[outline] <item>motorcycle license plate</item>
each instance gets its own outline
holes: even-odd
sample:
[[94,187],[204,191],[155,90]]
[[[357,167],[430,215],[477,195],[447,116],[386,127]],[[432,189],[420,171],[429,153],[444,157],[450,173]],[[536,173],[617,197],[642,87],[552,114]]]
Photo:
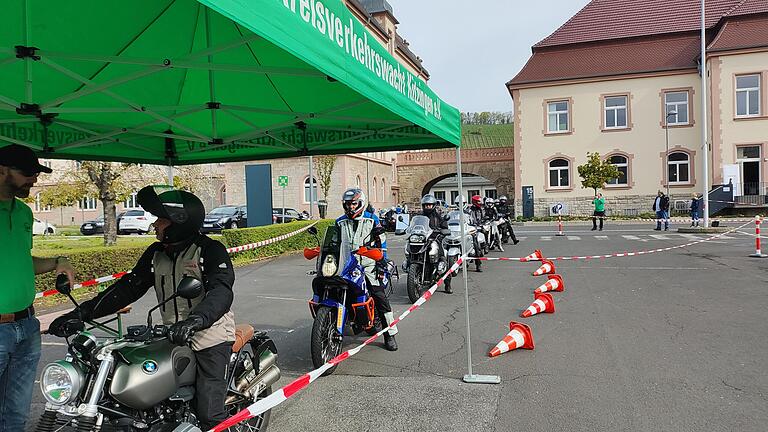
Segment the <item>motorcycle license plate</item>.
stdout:
[[212,224],[203,224],[203,227],[208,228],[210,228],[214,225]]

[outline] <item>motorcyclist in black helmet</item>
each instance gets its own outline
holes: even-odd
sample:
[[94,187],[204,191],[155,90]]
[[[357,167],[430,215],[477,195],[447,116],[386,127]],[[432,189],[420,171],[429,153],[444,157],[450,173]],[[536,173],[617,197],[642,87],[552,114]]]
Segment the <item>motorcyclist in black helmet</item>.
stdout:
[[[466,211],[469,216],[469,224],[476,226],[480,230],[485,219],[485,212],[483,208],[483,201],[482,197],[478,195],[471,196],[471,206]],[[483,253],[476,236],[473,236],[473,244],[476,257],[482,257]],[[482,262],[479,260],[474,260],[477,272],[482,272]],[[485,233],[487,239],[487,233]]]
[[499,203],[496,207],[499,216],[506,218],[506,223],[502,227],[502,242],[507,243],[510,237],[516,246],[519,242],[516,236],[512,227],[511,221],[512,215],[512,210],[508,203],[508,198],[503,195],[499,199]]
[[168,338],[171,342],[180,345],[190,344],[196,354],[197,374],[195,401],[193,405],[203,430],[210,429],[228,417],[224,407],[227,388],[225,377],[235,336],[234,313],[230,310],[233,300],[233,285],[235,277],[230,257],[222,243],[198,233],[206,213],[201,200],[191,193],[179,190],[167,190],[158,194],[155,187],[149,186],[138,191],[137,204],[159,218],[154,222],[157,241],[148,247],[130,273],[94,298],[81,304],[78,308],[53,321],[48,332],[61,337],[68,336],[83,328],[82,322],[110,315],[139,299],[153,286],[159,303],[172,295],[182,277],[191,276],[203,281],[204,291],[199,297],[190,300],[178,298],[160,307],[163,323],[169,325]]
[[[447,219],[436,209],[437,199],[431,194],[425,194],[421,200],[422,214],[429,219],[429,226],[436,234],[438,243],[441,247],[438,249],[439,255],[439,259],[447,261],[442,244],[442,239],[450,233]],[[449,294],[452,293],[451,284],[451,278],[449,277],[444,280],[444,291]]]

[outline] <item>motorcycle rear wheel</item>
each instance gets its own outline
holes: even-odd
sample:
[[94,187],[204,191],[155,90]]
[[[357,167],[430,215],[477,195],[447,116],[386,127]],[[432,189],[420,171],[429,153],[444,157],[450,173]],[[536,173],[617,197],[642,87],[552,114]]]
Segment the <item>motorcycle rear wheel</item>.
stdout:
[[422,268],[418,265],[412,265],[408,268],[407,287],[407,292],[409,299],[411,303],[415,303],[421,296],[423,294],[421,280],[422,274]]
[[[341,353],[342,347],[343,336],[338,334],[336,327],[336,311],[328,307],[320,307],[317,311],[312,328],[311,339],[311,355],[314,368],[318,368]],[[332,374],[338,365],[335,365],[322,374],[325,376]]]
[[[228,432],[265,432],[269,423],[271,409],[258,416],[251,418],[227,429]],[[228,406],[227,411],[228,417],[236,414],[256,401],[254,400],[250,401],[243,401],[239,403]],[[257,400],[265,398],[272,393],[272,387],[268,386],[258,395]]]

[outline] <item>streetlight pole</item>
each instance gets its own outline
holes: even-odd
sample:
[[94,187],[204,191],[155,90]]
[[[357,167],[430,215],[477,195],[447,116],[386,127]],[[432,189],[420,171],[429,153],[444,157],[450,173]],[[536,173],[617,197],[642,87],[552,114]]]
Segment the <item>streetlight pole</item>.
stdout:
[[709,158],[708,135],[707,116],[708,112],[707,107],[707,93],[706,44],[705,33],[706,29],[705,14],[705,0],[701,0],[701,34],[700,38],[701,48],[701,58],[700,62],[701,70],[701,93],[702,107],[701,111],[702,115],[702,143],[703,187],[703,205],[702,205],[704,224],[704,228],[709,228],[709,206],[708,202],[709,182]]

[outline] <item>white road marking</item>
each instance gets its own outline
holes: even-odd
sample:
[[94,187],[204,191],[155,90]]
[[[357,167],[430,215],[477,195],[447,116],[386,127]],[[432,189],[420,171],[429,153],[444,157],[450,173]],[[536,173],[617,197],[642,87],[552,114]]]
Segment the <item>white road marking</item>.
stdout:
[[635,240],[640,241],[647,242],[648,240],[640,238],[640,237],[632,235],[622,235],[623,238],[629,240]]
[[604,236],[600,235],[601,236],[595,236],[595,239],[602,240],[608,240],[608,236]]
[[540,239],[542,241],[551,241],[552,239],[552,237],[550,236],[541,236]]
[[664,235],[660,234],[650,234],[649,236],[655,239],[662,240],[671,240],[670,238]]
[[41,345],[48,346],[67,346],[67,344],[66,343],[56,342],[42,342]]
[[567,236],[567,239],[570,240],[581,240],[581,237],[577,236]]
[[307,302],[307,299],[289,298],[284,297],[266,296],[265,296],[258,295],[254,297],[275,300],[292,301],[303,302]]

